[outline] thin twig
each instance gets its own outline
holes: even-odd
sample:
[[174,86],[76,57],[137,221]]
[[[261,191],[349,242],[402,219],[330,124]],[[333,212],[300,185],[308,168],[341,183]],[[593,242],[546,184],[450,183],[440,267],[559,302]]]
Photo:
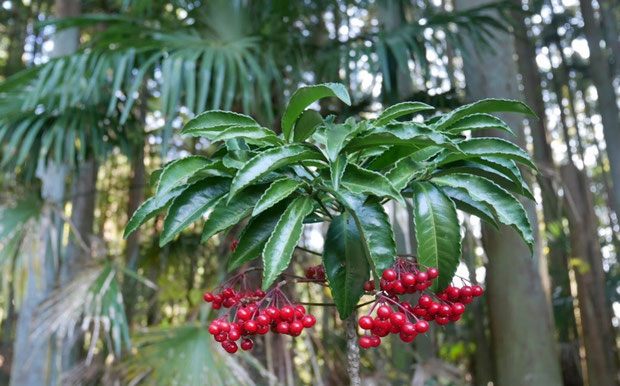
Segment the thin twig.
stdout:
[[296,246],[296,248],[305,252],[319,256],[322,256],[322,253],[317,252],[300,246]]

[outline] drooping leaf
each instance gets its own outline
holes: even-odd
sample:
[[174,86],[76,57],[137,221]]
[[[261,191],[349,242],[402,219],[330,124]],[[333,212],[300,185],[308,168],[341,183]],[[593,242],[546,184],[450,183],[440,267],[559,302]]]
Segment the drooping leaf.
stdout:
[[364,291],[363,285],[369,278],[370,266],[366,257],[360,233],[352,215],[346,212],[332,220],[326,235],[323,256],[323,262],[330,289],[341,319],[346,319],[354,310]]
[[500,222],[510,226],[517,231],[529,246],[532,252],[534,240],[532,228],[529,219],[525,210],[519,201],[507,191],[488,179],[479,176],[464,174],[453,174],[439,177],[433,177],[431,181],[441,185],[445,185],[466,190],[470,197],[475,200],[487,204],[493,211]]
[[248,161],[239,171],[233,180],[228,197],[229,202],[239,192],[266,174],[279,168],[299,161],[310,160],[323,160],[321,152],[310,146],[298,144],[290,144],[284,146],[266,150],[258,154]]
[[276,225],[282,214],[286,209],[289,204],[288,200],[281,202],[252,218],[241,233],[238,244],[231,256],[228,267],[229,272],[254,259],[260,256],[267,241],[273,232]]
[[210,139],[219,134],[224,130],[234,126],[259,126],[257,122],[252,118],[246,115],[227,111],[213,110],[198,115],[189,121],[186,124],[181,131],[181,134],[196,136],[201,136]]
[[384,270],[392,266],[396,258],[396,244],[394,238],[393,230],[388,216],[380,203],[374,200],[366,201],[366,197],[352,194],[343,190],[338,191],[331,191],[334,195],[350,212],[354,218],[361,235],[365,251],[374,273],[377,277],[381,277]]
[[146,200],[133,214],[128,222],[124,232],[123,237],[126,238],[144,223],[165,209],[170,202],[188,187],[187,183],[186,185],[177,186],[177,187],[164,193],[153,196]]
[[459,222],[454,204],[442,191],[432,184],[427,182],[417,182],[413,184],[414,197],[414,220],[418,250],[418,263],[425,266],[438,268],[440,274],[433,284],[433,290],[443,290],[450,284],[461,258],[461,238]]
[[530,108],[522,102],[513,100],[499,99],[485,99],[458,108],[445,115],[440,119],[434,123],[433,127],[437,130],[443,130],[467,115],[479,113],[510,112],[520,113],[536,117],[536,116]]
[[286,177],[281,179],[280,179],[273,182],[260,198],[253,209],[252,216],[255,216],[273,206],[277,203],[283,200],[289,196],[298,188],[303,184],[299,181],[291,178]]
[[212,177],[196,182],[186,189],[174,199],[164,220],[163,228],[160,237],[160,246],[164,245],[170,241],[180,232],[192,223],[198,219],[216,203],[227,191],[230,183],[229,179],[218,177]]
[[263,290],[267,290],[273,283],[279,274],[289,265],[294,249],[301,238],[304,218],[312,212],[313,208],[313,199],[307,196],[295,198],[283,213],[278,221],[274,230],[264,247],[263,254],[263,279],[262,286]]
[[362,168],[354,164],[351,164],[347,166],[341,180],[341,184],[348,188],[351,192],[361,194],[372,194],[379,197],[389,197],[403,204],[404,207],[404,200],[397,189],[394,188],[389,180],[384,176],[376,172]]
[[256,185],[250,187],[241,193],[233,200],[229,202],[224,197],[217,202],[205,223],[202,234],[201,242],[205,242],[210,239],[213,235],[234,225],[251,214],[254,207],[259,199],[265,191],[266,185]]
[[468,115],[446,128],[445,131],[456,134],[461,132],[471,130],[471,131],[478,130],[492,129],[505,131],[513,135],[515,135],[511,128],[502,120],[492,115],[480,113],[481,114],[476,114]]
[[281,122],[282,132],[285,138],[289,140],[293,137],[293,126],[303,111],[311,104],[320,99],[327,97],[336,97],[349,106],[351,102],[347,90],[342,84],[334,83],[326,83],[317,85],[304,87],[299,88],[293,93],[284,113]]
[[205,167],[211,163],[209,159],[199,156],[191,156],[179,159],[178,159],[167,164],[163,169],[158,180],[157,193],[158,195],[162,195],[178,186],[189,177]]
[[512,159],[528,166],[537,171],[537,169],[526,152],[517,146],[510,142],[499,138],[471,138],[458,143],[458,147],[462,152],[457,152],[446,150],[436,158],[436,162],[439,166],[459,160],[488,156]]
[[453,201],[458,209],[476,216],[498,229],[497,223],[492,213],[485,204],[472,199],[469,195],[466,190],[462,189],[454,188],[447,186],[441,186],[441,190]]
[[323,119],[319,112],[315,110],[305,110],[301,115],[295,124],[294,131],[294,142],[302,142],[312,135],[319,125],[323,124]]
[[421,111],[430,110],[434,109],[433,107],[421,102],[404,102],[389,107],[381,113],[379,117],[374,121],[373,126],[381,126],[390,122],[402,116],[415,113]]

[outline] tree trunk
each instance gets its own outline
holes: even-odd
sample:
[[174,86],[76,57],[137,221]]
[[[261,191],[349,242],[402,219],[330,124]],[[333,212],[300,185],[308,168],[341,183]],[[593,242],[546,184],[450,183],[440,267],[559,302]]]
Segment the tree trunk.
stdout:
[[600,6],[600,11],[602,18],[602,22],[605,33],[606,44],[609,48],[614,62],[614,76],[620,76],[620,43],[618,27],[618,21],[616,7],[618,7],[618,3],[607,0],[602,0],[598,2]]
[[[608,149],[616,149],[620,148],[620,137],[619,112],[607,58],[604,54],[600,46],[602,38],[600,29],[597,21],[594,15],[591,0],[580,0],[581,11],[584,22],[584,29],[590,53],[589,64],[592,78],[597,90],[598,96],[598,103],[602,121],[605,140]],[[613,185],[614,203],[614,207],[620,207],[620,152],[614,151],[609,151],[608,154],[612,181]]]
[[575,274],[578,286],[579,311],[583,330],[587,369],[587,380],[589,385],[614,385],[618,380],[618,368],[614,329],[611,323],[611,314],[605,291],[605,275],[602,265],[603,258],[598,238],[596,216],[593,209],[593,200],[588,179],[584,172],[577,169],[574,165],[569,164],[562,167],[561,171],[562,179],[565,185],[565,198],[571,231],[571,244],[573,257],[580,259],[575,268]]
[[[497,385],[562,385],[561,373],[553,335],[549,305],[543,287],[540,269],[542,254],[531,258],[527,246],[511,228],[502,225],[499,232],[487,226],[483,226],[483,245],[489,260],[487,266],[487,292]],[[514,47],[511,36],[497,31],[496,38],[492,43],[492,51],[476,52],[470,44],[467,48],[470,54],[464,62],[464,70],[469,100],[492,97],[499,98],[522,99],[518,89],[516,64],[514,60]],[[521,118],[513,115],[501,117],[523,138]],[[490,3],[486,0],[459,1],[456,8],[465,9]],[[525,207],[532,221],[532,225],[536,226],[535,208],[531,202],[524,202]]]

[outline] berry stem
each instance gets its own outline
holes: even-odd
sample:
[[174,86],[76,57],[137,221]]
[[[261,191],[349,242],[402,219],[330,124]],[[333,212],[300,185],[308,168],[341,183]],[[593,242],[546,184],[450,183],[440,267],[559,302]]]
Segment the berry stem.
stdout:
[[299,246],[294,247],[302,251],[319,256],[322,256],[322,253],[321,253]]

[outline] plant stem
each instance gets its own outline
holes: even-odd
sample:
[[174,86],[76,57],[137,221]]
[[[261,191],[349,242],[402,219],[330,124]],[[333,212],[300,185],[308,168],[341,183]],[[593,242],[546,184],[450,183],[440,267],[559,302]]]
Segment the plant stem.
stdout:
[[347,344],[347,370],[350,380],[350,386],[361,386],[361,380],[359,374],[360,358],[360,354],[358,345],[356,313],[355,310],[344,322]]
[[305,252],[319,256],[322,256],[322,253],[317,252],[300,246],[296,246],[296,248]]

